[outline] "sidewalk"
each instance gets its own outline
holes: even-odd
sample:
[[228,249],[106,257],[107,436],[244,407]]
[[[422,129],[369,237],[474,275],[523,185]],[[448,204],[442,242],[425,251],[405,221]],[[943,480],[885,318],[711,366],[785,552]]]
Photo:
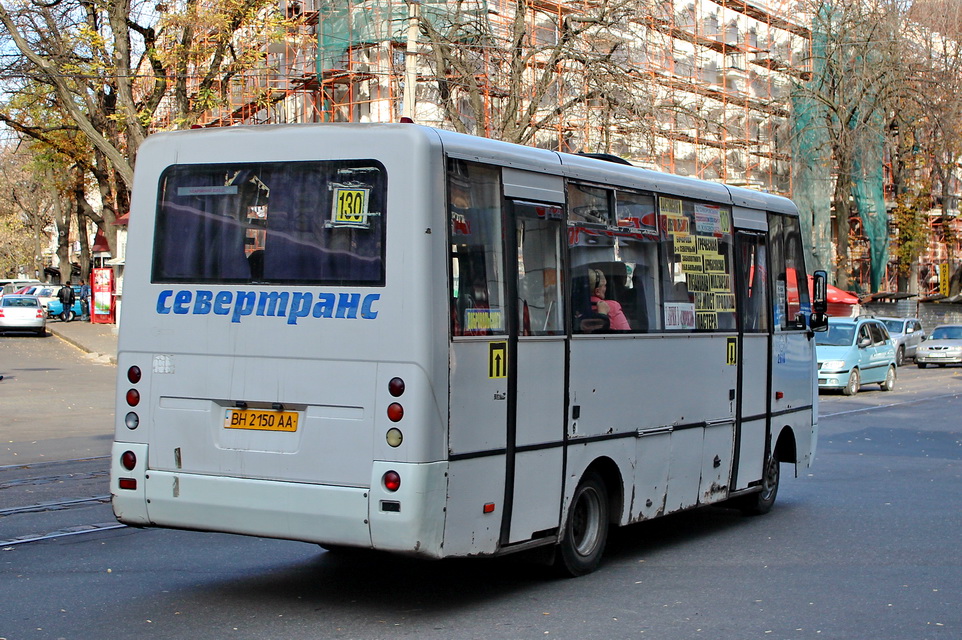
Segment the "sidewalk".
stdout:
[[50,333],[80,349],[85,352],[107,359],[111,364],[116,364],[117,348],[117,326],[112,324],[95,324],[78,320],[70,322],[62,322],[57,319],[48,319],[46,327]]

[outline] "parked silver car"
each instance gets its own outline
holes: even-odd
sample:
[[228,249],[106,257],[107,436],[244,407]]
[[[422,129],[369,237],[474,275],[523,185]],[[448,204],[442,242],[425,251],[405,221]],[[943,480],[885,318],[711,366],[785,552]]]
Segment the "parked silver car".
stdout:
[[45,334],[46,311],[36,296],[9,294],[0,298],[0,332],[11,331],[29,331],[41,336]]
[[915,358],[915,362],[919,368],[924,368],[929,364],[935,364],[942,366],[949,364],[962,364],[962,323],[952,325],[940,325],[933,330],[928,340],[918,347]]
[[925,338],[926,334],[918,318],[876,317],[885,325],[896,348],[896,364],[901,367],[906,358],[914,358],[918,347]]

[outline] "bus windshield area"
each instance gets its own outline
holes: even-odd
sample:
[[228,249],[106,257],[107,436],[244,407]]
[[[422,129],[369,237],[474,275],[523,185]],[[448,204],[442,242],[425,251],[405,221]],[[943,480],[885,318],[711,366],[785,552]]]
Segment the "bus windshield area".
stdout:
[[292,284],[384,286],[386,176],[382,164],[373,160],[347,160],[343,161],[188,165],[176,165],[166,169],[160,181],[152,271],[152,282]]

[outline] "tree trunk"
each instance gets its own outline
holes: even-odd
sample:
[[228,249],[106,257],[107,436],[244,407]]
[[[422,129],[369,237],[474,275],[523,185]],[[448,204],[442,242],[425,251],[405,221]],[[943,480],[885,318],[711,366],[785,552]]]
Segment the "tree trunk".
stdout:
[[835,224],[837,255],[836,254],[835,285],[842,290],[848,290],[849,286],[850,272],[849,243],[851,207],[851,183],[847,176],[851,174],[840,169],[836,181],[833,201],[835,212]]

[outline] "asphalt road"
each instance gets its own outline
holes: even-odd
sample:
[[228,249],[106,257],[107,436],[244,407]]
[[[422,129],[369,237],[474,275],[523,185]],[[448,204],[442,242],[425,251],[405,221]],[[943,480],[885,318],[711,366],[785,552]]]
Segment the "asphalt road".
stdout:
[[[331,554],[309,544],[194,532],[119,528],[0,547],[0,638],[281,639],[333,638],[504,639],[563,638],[751,639],[756,638],[892,640],[962,638],[962,576],[958,548],[962,519],[962,423],[962,368],[918,370],[911,366],[901,369],[896,392],[882,393],[873,385],[854,397],[821,396],[821,434],[814,467],[793,479],[786,466],[776,508],[766,516],[751,518],[720,508],[701,509],[615,532],[600,571],[575,580],[555,580],[525,557],[428,563],[374,554]],[[0,337],[0,369],[15,370],[15,386],[0,381],[0,412],[12,411],[18,420],[2,424],[6,470],[0,470],[0,509],[31,499],[23,485],[31,473],[9,469],[9,457],[69,455],[106,451],[113,397],[113,367],[97,364],[51,338],[24,350]],[[110,513],[107,504],[97,504],[26,514],[0,515],[0,540],[14,522],[20,532],[62,531],[68,522],[94,524]],[[68,466],[47,465],[34,474],[42,478],[80,476],[62,481],[62,489],[33,487],[43,500],[98,493],[97,459]],[[32,417],[21,389],[56,390],[78,375],[86,380],[90,394],[62,400],[61,408]],[[62,407],[88,408],[92,417],[62,422]],[[27,355],[11,368],[9,354]]]

